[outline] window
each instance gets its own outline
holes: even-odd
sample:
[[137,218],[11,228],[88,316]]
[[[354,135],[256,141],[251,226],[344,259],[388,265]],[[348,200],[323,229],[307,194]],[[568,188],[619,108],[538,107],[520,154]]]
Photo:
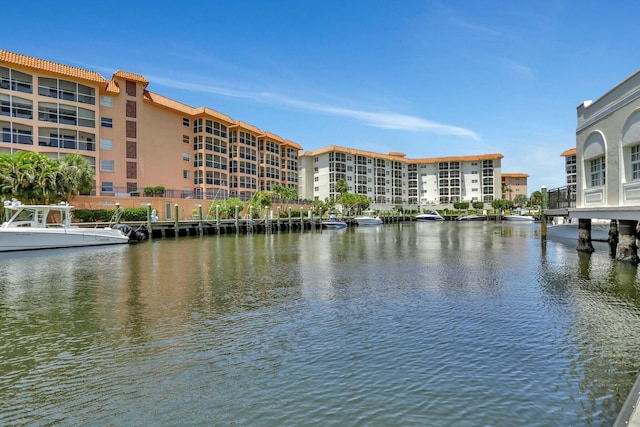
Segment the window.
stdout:
[[27,93],[32,93],[32,82],[33,80],[31,75],[4,67],[0,67],[0,89],[5,89]]
[[113,182],[106,182],[106,181],[101,183],[101,192],[104,193],[113,193],[114,191],[114,189]]
[[640,145],[636,145],[631,147],[631,171],[632,175],[631,179],[635,181],[636,180],[640,180]]
[[100,105],[106,107],[112,107],[113,105],[113,98],[110,96],[106,96],[102,95],[101,97],[100,95]]
[[183,153],[183,160],[186,161],[190,161],[190,154],[188,153]]
[[111,139],[101,138],[100,141],[100,149],[107,150],[112,150],[113,148],[113,140]]
[[114,172],[114,160],[100,160],[100,171],[105,172]]
[[136,83],[133,81],[126,80],[125,90],[127,95],[130,96],[135,97],[136,95]]
[[602,186],[605,184],[605,157],[599,157],[594,159],[590,160],[590,181],[591,187]]
[[101,117],[101,127],[112,128],[113,126],[113,120],[114,119],[110,118]]
[[187,118],[183,118],[183,126],[190,127],[190,120]]
[[190,171],[188,170],[183,170],[183,178],[188,179],[190,178]]

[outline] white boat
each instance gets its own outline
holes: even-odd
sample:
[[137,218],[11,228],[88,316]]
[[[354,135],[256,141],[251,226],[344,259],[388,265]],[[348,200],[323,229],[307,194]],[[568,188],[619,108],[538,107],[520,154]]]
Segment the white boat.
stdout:
[[[553,224],[547,225],[547,237],[552,238],[572,240],[577,242],[578,238],[578,227],[579,221],[576,217],[568,221],[561,218],[555,218]],[[591,219],[591,241],[608,241],[610,226],[610,220],[600,219]]]
[[415,218],[416,221],[426,222],[427,221],[444,221],[444,219],[438,212],[431,210],[416,215]]
[[376,216],[373,215],[373,211],[365,211],[364,210],[363,215],[353,218],[357,222],[358,226],[369,225],[379,225],[383,223],[382,219],[380,217]]
[[9,219],[0,225],[0,252],[43,249],[75,247],[120,244],[124,244],[130,241],[128,234],[137,233],[132,230],[128,230],[126,224],[119,224],[121,229],[109,227],[99,228],[81,228],[71,224],[72,207],[65,203],[54,205],[25,205],[15,201],[4,201],[4,209]]
[[514,221],[522,221],[531,222],[536,221],[534,217],[530,215],[525,215],[515,214],[513,215],[503,215],[502,218],[503,220]]

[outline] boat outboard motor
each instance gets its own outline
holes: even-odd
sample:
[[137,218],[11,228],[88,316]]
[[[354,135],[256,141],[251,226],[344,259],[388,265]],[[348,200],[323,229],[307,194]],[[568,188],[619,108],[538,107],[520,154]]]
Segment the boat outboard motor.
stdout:
[[119,230],[130,240],[135,241],[141,241],[146,237],[144,233],[135,230],[130,226],[126,224],[116,224],[111,228]]

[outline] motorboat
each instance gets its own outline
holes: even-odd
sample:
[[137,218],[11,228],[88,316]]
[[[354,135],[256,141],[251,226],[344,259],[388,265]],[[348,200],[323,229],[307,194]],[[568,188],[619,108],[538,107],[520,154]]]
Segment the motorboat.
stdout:
[[517,214],[514,214],[510,215],[503,215],[502,218],[503,220],[512,221],[532,222],[535,221],[535,217],[528,215]]
[[345,228],[347,227],[347,223],[343,221],[341,221],[334,215],[336,214],[331,213],[329,219],[324,221],[322,221],[322,228],[329,229],[340,229]]
[[415,220],[418,221],[424,222],[429,221],[444,221],[444,219],[438,212],[431,210],[427,211],[423,213],[415,215]]
[[[564,218],[554,218],[553,223],[548,225],[546,230],[548,238],[552,238],[572,240],[577,242],[578,238],[578,230],[579,218],[574,218],[566,221]],[[606,219],[591,219],[591,241],[608,241],[610,228],[610,220]]]
[[118,224],[123,227],[82,228],[71,224],[72,212],[73,207],[66,203],[54,205],[24,205],[17,201],[4,201],[4,209],[7,220],[0,225],[0,252],[44,249],[91,246],[121,244],[129,243],[132,233],[139,233],[132,230],[128,230],[126,224]]
[[374,225],[379,225],[383,223],[382,219],[378,216],[374,216],[373,211],[363,211],[363,215],[355,217],[354,219],[359,226]]
[[486,221],[487,219],[487,215],[464,215],[466,216],[461,216],[456,219],[459,221]]

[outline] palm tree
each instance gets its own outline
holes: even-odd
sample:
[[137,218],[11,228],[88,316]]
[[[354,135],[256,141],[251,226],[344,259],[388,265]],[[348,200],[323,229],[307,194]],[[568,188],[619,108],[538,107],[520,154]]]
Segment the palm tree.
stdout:
[[94,173],[93,169],[87,160],[82,156],[78,154],[69,154],[62,158],[59,163],[59,172],[57,176],[57,187],[59,196],[64,200],[68,201],[74,197],[77,192],[82,193],[88,193],[93,187],[93,179]]

